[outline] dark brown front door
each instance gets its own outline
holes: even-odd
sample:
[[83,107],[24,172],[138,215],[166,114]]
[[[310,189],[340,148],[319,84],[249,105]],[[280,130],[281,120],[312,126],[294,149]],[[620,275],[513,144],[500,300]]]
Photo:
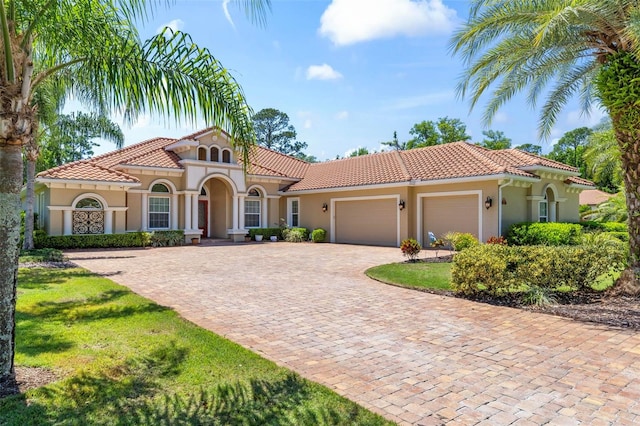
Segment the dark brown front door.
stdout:
[[208,200],[199,200],[198,205],[198,229],[203,229],[202,237],[204,238],[208,237]]

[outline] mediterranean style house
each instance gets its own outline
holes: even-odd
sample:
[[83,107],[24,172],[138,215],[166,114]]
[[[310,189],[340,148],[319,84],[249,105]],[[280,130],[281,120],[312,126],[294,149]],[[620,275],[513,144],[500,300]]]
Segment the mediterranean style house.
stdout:
[[245,172],[224,132],[210,128],[178,139],[156,138],[96,157],[67,164],[39,173],[36,179],[36,210],[40,226],[50,235],[113,233],[162,230],[184,230],[185,238],[227,238],[240,242],[252,227],[278,227],[283,219],[290,226],[326,229],[329,242],[397,246],[403,239],[411,237],[428,244],[430,233],[438,237],[450,231],[470,232],[481,241],[503,234],[511,224],[523,221],[578,221],[579,192],[593,188],[593,183],[580,178],[575,168],[515,149],[492,151],[465,142],[461,142],[405,151],[395,151],[311,164],[259,146],[252,150]]

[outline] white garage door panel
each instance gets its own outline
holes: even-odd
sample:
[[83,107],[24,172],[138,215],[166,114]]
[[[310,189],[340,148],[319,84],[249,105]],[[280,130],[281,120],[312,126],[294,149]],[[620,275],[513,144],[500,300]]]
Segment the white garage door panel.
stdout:
[[373,245],[388,246],[397,246],[397,200],[393,199],[347,201],[336,201],[335,206],[335,242],[340,243]]
[[479,234],[478,223],[478,199],[477,195],[466,195],[462,196],[449,196],[423,197],[423,241],[428,242],[428,232],[433,232],[437,238],[441,238],[448,232],[454,231],[473,234],[477,238]]

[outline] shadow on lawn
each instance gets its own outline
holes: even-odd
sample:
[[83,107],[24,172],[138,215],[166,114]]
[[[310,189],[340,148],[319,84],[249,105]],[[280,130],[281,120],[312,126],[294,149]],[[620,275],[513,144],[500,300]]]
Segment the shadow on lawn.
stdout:
[[95,275],[90,272],[85,270],[74,268],[70,269],[48,268],[25,268],[19,270],[18,287],[24,289],[30,289],[45,290],[56,284],[61,284],[65,283],[72,278],[77,278],[92,277]]
[[129,361],[126,365],[98,375],[82,374],[46,388],[41,388],[34,392],[34,397],[28,401],[23,395],[0,399],[0,417],[5,425],[74,424],[159,425],[185,424],[190,425],[316,425],[355,424],[362,410],[354,404],[351,408],[340,412],[328,407],[308,408],[307,401],[313,398],[309,383],[293,374],[272,381],[258,380],[220,385],[210,390],[202,390],[185,395],[162,390],[157,378],[175,375],[180,371],[180,366],[187,354],[185,349],[171,343],[155,350],[143,358]]
[[41,318],[45,319],[62,321],[68,323],[78,321],[89,321],[110,318],[126,317],[135,314],[155,312],[161,312],[169,309],[153,303],[147,302],[134,305],[129,304],[125,305],[120,305],[113,303],[122,297],[131,295],[131,292],[127,290],[109,290],[92,297],[54,302],[43,301],[31,306],[28,313]]

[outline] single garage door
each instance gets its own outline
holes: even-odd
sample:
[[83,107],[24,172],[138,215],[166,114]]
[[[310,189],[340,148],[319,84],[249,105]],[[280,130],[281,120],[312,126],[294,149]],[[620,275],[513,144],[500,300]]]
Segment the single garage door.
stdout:
[[428,232],[432,232],[437,238],[441,238],[447,233],[452,231],[457,232],[470,233],[477,237],[479,236],[478,222],[479,208],[477,195],[463,195],[459,196],[447,196],[423,197],[423,231],[422,240],[425,244],[429,241],[428,236]]
[[396,198],[386,199],[339,201],[335,201],[335,242],[340,243],[386,246],[398,246],[398,207]]

